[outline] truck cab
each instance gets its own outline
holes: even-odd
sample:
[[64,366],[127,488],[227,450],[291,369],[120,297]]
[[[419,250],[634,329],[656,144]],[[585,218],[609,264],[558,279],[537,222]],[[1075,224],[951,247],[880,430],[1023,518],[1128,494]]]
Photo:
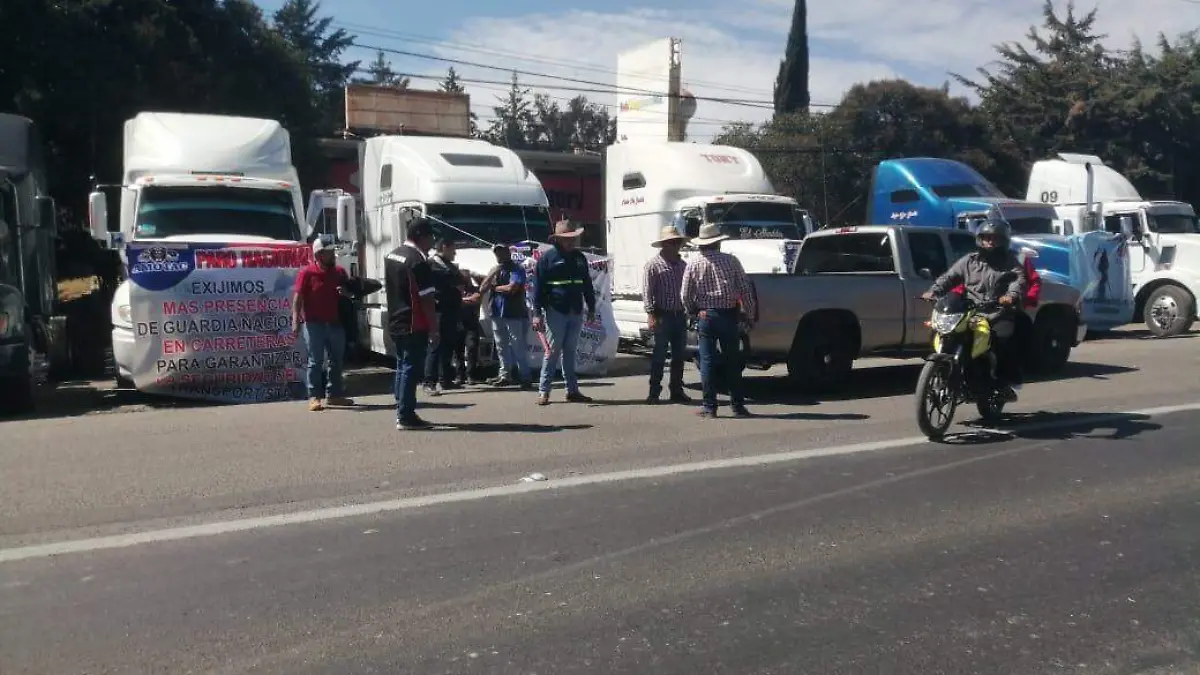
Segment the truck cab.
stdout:
[[[93,236],[119,249],[126,269],[132,262],[125,259],[124,244],[135,241],[247,244],[303,240],[304,208],[296,170],[291,161],[290,135],[277,121],[225,116],[143,112],[124,123],[124,168],[120,192],[119,229],[109,234],[107,195],[98,189],[89,195],[89,221]],[[112,304],[113,350],[118,386],[133,387],[130,364],[134,335],[130,303],[130,282],[126,278],[117,289]]]
[[[608,251],[615,263],[613,286],[614,311],[621,338],[627,345],[648,343],[647,319],[642,302],[643,267],[657,253],[649,244],[658,238],[663,227],[676,225],[688,236],[696,236],[702,224],[717,224],[730,239],[721,248],[739,259],[748,272],[785,274],[803,238],[816,228],[810,216],[794,199],[778,195],[758,160],[745,149],[707,144],[639,141],[614,144],[605,151],[605,211]],[[685,248],[685,258],[692,252]]]
[[[452,238],[457,248],[456,264],[475,276],[485,275],[496,263],[490,247],[495,243],[548,242],[551,231],[549,201],[540,183],[512,150],[474,139],[440,137],[382,136],[368,139],[360,147],[364,225],[357,236],[360,266],[367,278],[383,281],[385,256],[407,239],[407,223],[418,215],[432,218],[438,236]],[[364,300],[364,346],[377,355],[394,355],[394,349],[387,335],[386,298],[383,289]],[[481,362],[493,359],[489,322],[482,322],[487,339],[481,346]]]
[[[1200,291],[1200,224],[1191,205],[1182,202],[1146,200],[1131,182],[1097,156],[1061,152],[1057,157],[1036,162],[1031,169],[1027,197],[1055,206],[1067,232],[1102,232],[1121,239],[1126,246],[1124,254],[1128,262],[1133,299],[1133,316],[1143,321],[1154,336],[1167,337],[1187,332],[1197,317],[1197,295]],[[1086,206],[1094,202],[1097,217],[1088,218]]]

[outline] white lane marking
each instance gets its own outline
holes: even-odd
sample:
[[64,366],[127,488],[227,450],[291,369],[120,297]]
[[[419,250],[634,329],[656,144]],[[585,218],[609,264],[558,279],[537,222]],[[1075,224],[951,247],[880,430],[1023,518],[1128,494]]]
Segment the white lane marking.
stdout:
[[[923,435],[903,438],[838,446],[705,461],[578,476],[540,482],[522,483],[431,495],[325,508],[268,516],[223,521],[125,534],[18,547],[0,550],[0,563],[128,547],[145,544],[221,535],[251,530],[356,517],[444,504],[466,502],[588,485],[666,477],[681,474],[735,468],[755,467],[814,458],[875,452],[924,444],[928,442]],[[1054,419],[1014,426],[1004,431],[1015,433],[1101,424],[1137,416],[1151,417],[1200,410],[1200,401],[1184,404],[1093,415],[1083,418]],[[979,431],[968,427],[969,433]]]

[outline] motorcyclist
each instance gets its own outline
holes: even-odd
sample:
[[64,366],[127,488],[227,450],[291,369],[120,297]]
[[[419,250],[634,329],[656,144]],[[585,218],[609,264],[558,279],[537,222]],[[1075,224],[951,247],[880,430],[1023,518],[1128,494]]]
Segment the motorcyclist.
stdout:
[[1021,307],[1028,281],[1025,266],[1010,248],[1011,228],[997,210],[992,210],[987,219],[976,231],[977,250],[962,257],[937,279],[922,297],[931,300],[944,294],[960,284],[964,286],[967,298],[976,304],[998,303],[1001,311],[982,314],[988,319],[995,340],[993,350],[997,360],[997,379],[1008,400],[1015,400],[1022,381],[1019,360],[1014,353],[1015,312]]

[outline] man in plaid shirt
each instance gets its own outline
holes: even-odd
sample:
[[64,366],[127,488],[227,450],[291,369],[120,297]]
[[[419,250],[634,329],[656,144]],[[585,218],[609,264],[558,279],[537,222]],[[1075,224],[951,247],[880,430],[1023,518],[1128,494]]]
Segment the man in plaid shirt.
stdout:
[[680,249],[688,240],[675,225],[668,225],[662,229],[660,238],[652,243],[661,252],[648,261],[644,269],[643,299],[649,327],[654,336],[653,351],[651,360],[648,403],[655,404],[660,401],[664,368],[669,347],[671,358],[669,389],[671,403],[687,403],[692,400],[684,393],[683,384],[687,327],[687,319],[681,296],[682,281],[686,264],[680,256]]
[[745,405],[741,373],[740,334],[740,320],[751,322],[756,313],[755,302],[749,280],[742,265],[734,256],[720,251],[720,242],[727,238],[715,224],[701,226],[698,238],[692,241],[699,247],[699,254],[688,262],[683,275],[681,293],[683,303],[688,314],[698,318],[699,350],[703,398],[701,417],[712,418],[716,416],[717,404],[715,381],[718,347],[720,354],[720,366],[729,388],[731,409],[734,416],[742,418],[751,416]]

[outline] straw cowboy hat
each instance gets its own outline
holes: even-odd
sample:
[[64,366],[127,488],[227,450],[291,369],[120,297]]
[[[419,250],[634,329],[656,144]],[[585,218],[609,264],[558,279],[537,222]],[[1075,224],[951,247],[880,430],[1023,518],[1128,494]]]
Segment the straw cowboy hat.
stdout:
[[719,226],[712,224],[704,224],[699,231],[699,236],[693,239],[692,243],[698,246],[706,246],[729,239],[729,237],[721,233]]
[[660,232],[660,238],[651,242],[651,246],[656,248],[660,247],[665,243],[669,241],[676,240],[688,241],[688,238],[684,235],[673,225],[663,226]]
[[583,228],[575,224],[566,218],[557,222],[551,235],[551,239],[558,238],[576,238],[582,235],[584,231]]

